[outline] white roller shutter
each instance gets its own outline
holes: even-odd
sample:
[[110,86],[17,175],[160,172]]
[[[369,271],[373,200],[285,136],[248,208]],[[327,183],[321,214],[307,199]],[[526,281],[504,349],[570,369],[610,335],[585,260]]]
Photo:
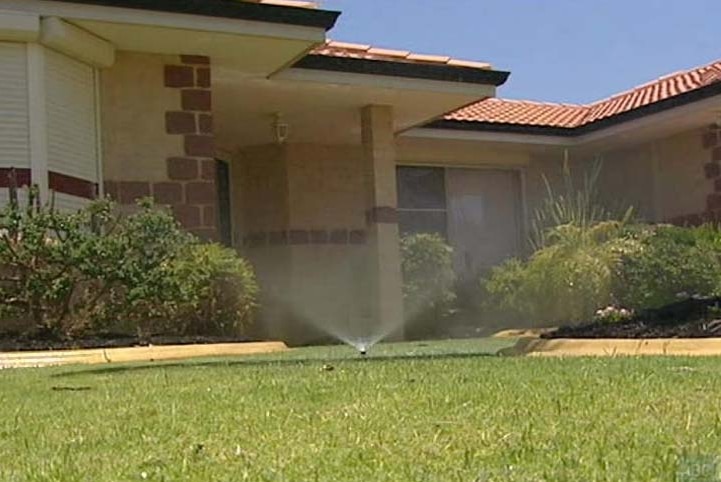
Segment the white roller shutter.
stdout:
[[93,68],[83,63],[48,49],[46,59],[47,134],[48,138],[48,170],[96,182],[97,178],[97,153],[95,103],[95,85]]
[[28,98],[27,83],[28,76],[27,65],[27,52],[25,44],[0,42],[0,167],[30,167],[29,142]]
[[[94,71],[92,67],[64,55],[48,49],[46,53],[46,77],[48,170],[92,182],[98,183],[98,164],[95,100],[96,102]],[[59,208],[76,209],[86,203],[86,199],[65,194],[56,196],[56,202]]]

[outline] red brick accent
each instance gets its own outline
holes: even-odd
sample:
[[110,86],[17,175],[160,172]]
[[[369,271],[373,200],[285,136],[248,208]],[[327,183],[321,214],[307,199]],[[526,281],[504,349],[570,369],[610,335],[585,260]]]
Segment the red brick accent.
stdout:
[[349,232],[349,244],[353,244],[358,245],[366,243],[366,235],[365,231],[361,230],[353,230]]
[[95,199],[97,194],[97,184],[87,180],[51,171],[48,174],[48,183],[50,190],[87,199]]
[[712,193],[707,196],[707,209],[710,210],[717,210],[721,209],[721,193]]
[[165,67],[165,85],[180,90],[180,107],[165,113],[166,133],[173,135],[182,135],[184,156],[167,158],[167,173],[169,182],[159,182],[152,185],[154,195],[158,203],[170,205],[176,217],[184,228],[193,232],[203,239],[210,240],[217,240],[217,190],[215,184],[215,160],[211,159],[215,154],[215,147],[213,129],[210,58],[204,56],[184,55],[179,58],[179,65],[169,65]]
[[183,199],[183,187],[181,183],[175,182],[160,182],[153,185],[153,196],[158,203],[163,204],[169,204],[173,205],[182,203]]
[[301,229],[287,231],[253,232],[248,234],[243,237],[243,244],[249,247],[299,245],[326,245],[330,244],[341,245],[349,245],[347,244],[360,245],[366,243],[367,239],[367,233],[363,230],[332,229],[334,230],[316,229],[309,230]]
[[168,179],[175,180],[193,180],[198,178],[198,160],[193,158],[179,157],[174,157],[167,159]]
[[164,86],[174,88],[191,87],[195,86],[194,71],[193,67],[173,65],[166,65],[164,69]]
[[304,245],[309,243],[309,235],[308,231],[304,230],[290,230],[289,233],[289,244],[294,245]]
[[209,206],[203,206],[203,226],[215,227],[217,223],[215,205],[211,205]]
[[288,245],[288,235],[286,231],[274,231],[269,233],[268,234],[268,243],[273,246],[282,245]]
[[329,240],[329,235],[328,231],[324,230],[310,230],[310,242],[313,244],[327,244]]
[[0,188],[7,188],[14,184],[18,187],[27,186],[31,185],[31,170],[27,168],[0,168]]
[[712,130],[707,132],[702,135],[702,144],[703,148],[707,149],[712,148],[717,146],[718,142],[718,134],[716,130]]
[[166,112],[165,116],[166,126],[166,132],[169,134],[196,134],[196,125],[195,114],[189,112],[173,111],[171,112]]
[[205,159],[201,161],[201,176],[200,174],[201,179],[214,181],[216,177],[216,161],[213,159]]
[[263,232],[257,232],[253,233],[250,233],[244,237],[244,244],[250,247],[257,247],[265,245],[268,240],[267,233]]
[[132,204],[139,198],[150,196],[150,184],[146,182],[126,181],[118,181],[118,193],[119,201],[123,204]]
[[337,229],[331,231],[329,237],[330,243],[335,244],[348,244],[348,230],[344,229]]
[[175,217],[184,229],[196,228],[201,226],[201,212],[199,206],[184,204],[172,206],[172,210]]
[[213,116],[210,114],[199,114],[198,121],[198,129],[200,133],[207,134],[213,134]]
[[209,65],[210,63],[210,58],[206,56],[194,55],[181,55],[180,58],[182,63],[186,64]]
[[210,68],[197,68],[196,73],[196,86],[198,87],[207,88],[211,88],[211,73]]
[[190,204],[214,204],[216,201],[216,191],[215,184],[211,182],[190,182],[186,184],[186,202]]
[[717,162],[711,162],[704,165],[704,169],[705,173],[707,179],[713,179],[718,177],[721,173],[721,168]]
[[197,157],[212,157],[215,153],[215,145],[213,136],[199,135],[186,135],[184,145],[186,155]]
[[211,111],[212,106],[211,93],[209,90],[187,89],[189,90],[183,90],[181,94],[181,105],[183,110],[190,111]]

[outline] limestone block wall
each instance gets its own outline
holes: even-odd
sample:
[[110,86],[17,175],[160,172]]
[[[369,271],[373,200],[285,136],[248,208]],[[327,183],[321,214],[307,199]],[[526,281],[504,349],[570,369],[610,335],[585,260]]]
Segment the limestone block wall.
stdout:
[[663,158],[661,173],[664,189],[661,200],[666,219],[676,224],[697,225],[706,222],[721,222],[721,127],[713,124],[705,128],[687,132],[668,139],[660,144],[660,151]]
[[288,144],[256,146],[243,149],[232,162],[232,184],[237,187],[233,194],[235,236],[243,252],[253,262],[263,288],[263,324],[266,332],[295,343],[305,343],[326,336],[317,326],[339,323],[341,319],[349,323],[358,319],[356,312],[366,301],[357,287],[357,264],[362,263],[366,234],[364,183],[362,168],[362,152],[360,146],[335,146]]

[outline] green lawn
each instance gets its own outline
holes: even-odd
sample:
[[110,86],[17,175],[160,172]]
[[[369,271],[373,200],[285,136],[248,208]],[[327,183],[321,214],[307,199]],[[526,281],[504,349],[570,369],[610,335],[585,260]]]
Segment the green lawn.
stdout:
[[0,481],[118,481],[125,480],[260,481],[592,481],[701,481],[721,479],[693,477],[695,472],[712,471],[715,457],[721,454],[721,358],[532,359],[491,356],[505,341],[476,340],[472,341],[385,345],[363,360],[345,347],[301,349],[282,355],[145,365],[122,365],[0,371]]

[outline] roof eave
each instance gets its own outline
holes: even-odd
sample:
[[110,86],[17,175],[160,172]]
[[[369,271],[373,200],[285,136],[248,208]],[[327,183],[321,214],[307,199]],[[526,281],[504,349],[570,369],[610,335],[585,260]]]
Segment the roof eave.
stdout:
[[427,128],[471,131],[500,132],[544,136],[578,137],[648,116],[707,99],[721,94],[721,81],[716,83],[683,93],[654,103],[575,127],[568,127],[477,121],[465,121],[449,119],[442,119],[434,121],[421,127]]
[[233,0],[81,0],[50,0],[57,2],[124,8],[225,18],[292,25],[317,28],[323,28],[326,32],[334,26],[341,12],[335,11],[256,3],[251,3]]
[[387,60],[362,59],[349,57],[338,57],[316,54],[310,54],[298,61],[292,68],[326,71],[411,78],[429,80],[499,86],[505,84],[511,72],[441,64],[436,65],[407,62],[398,62]]

